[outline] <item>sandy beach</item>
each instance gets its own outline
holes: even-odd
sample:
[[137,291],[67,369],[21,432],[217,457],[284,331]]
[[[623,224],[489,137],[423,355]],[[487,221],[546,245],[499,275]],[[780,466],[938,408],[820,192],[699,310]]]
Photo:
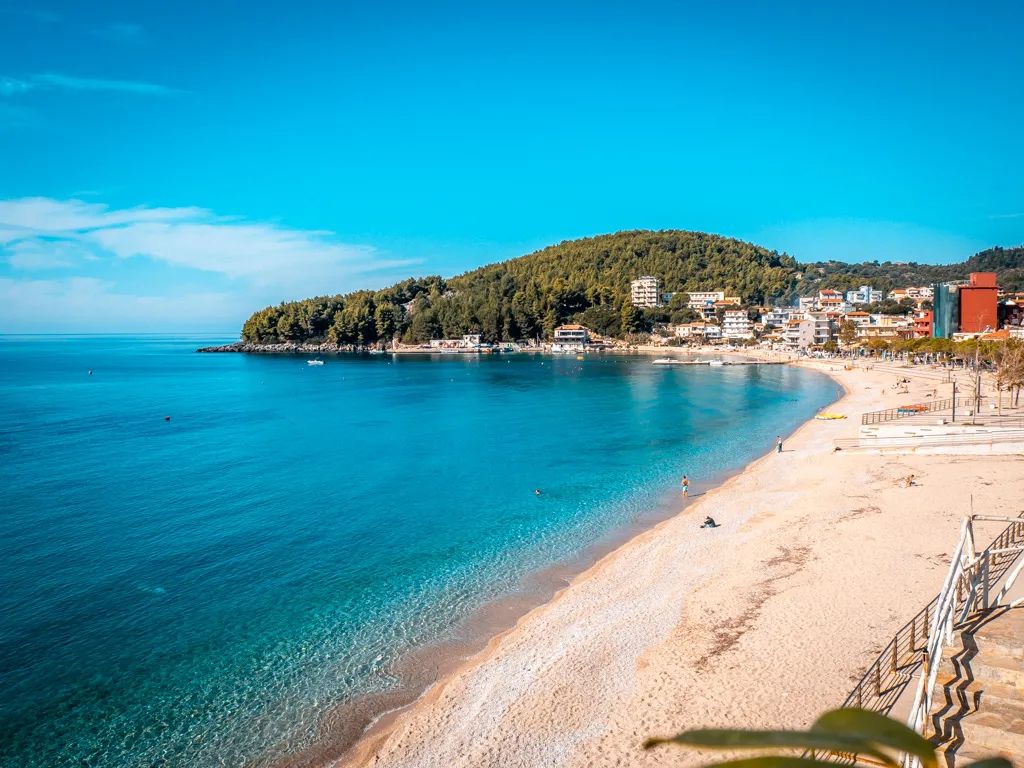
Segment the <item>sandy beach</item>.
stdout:
[[[860,413],[923,399],[935,387],[934,380],[911,377],[910,395],[892,395],[893,372],[843,368],[827,363],[800,363],[831,374],[847,389],[844,399],[829,409],[849,415],[844,421],[810,421],[785,442],[783,453],[770,452],[720,487],[692,501],[682,512],[602,558],[546,604],[535,609],[460,668],[433,686],[416,704],[378,723],[338,765],[422,768],[428,766],[647,766],[695,764],[708,755],[680,748],[641,749],[642,740],[697,726],[802,727],[824,710],[838,705],[895,631],[939,591],[962,518],[973,502],[975,511],[1005,515],[1020,513],[1024,481],[1021,456],[832,454],[832,439],[856,436]],[[719,529],[699,529],[706,514],[716,518]],[[900,480],[913,472],[919,485],[907,489]],[[776,435],[751,435],[768,449]]]

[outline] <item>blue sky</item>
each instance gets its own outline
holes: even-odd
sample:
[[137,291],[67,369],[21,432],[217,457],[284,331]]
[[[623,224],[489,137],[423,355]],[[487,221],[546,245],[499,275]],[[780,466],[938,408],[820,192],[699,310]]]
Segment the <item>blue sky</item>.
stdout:
[[567,239],[631,228],[684,228],[741,237],[804,259],[959,261],[983,247],[1024,243],[1023,45],[1024,7],[1019,3],[643,3],[468,3],[464,4],[305,2],[0,2],[0,111],[0,332],[236,330],[253,309],[283,300],[383,285],[412,274],[451,274]]

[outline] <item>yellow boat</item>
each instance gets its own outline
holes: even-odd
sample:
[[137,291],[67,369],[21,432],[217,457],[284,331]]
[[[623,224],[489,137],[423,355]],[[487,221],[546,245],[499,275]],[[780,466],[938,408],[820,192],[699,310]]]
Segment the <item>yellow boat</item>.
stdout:
[[827,413],[818,414],[815,418],[819,420],[837,420],[846,418],[845,414]]

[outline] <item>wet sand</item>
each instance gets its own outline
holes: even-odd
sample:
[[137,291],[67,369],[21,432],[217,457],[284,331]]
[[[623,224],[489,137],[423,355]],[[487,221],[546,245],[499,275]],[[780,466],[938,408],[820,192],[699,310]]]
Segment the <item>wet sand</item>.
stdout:
[[[971,508],[993,514],[1017,514],[1024,489],[1024,460],[1016,456],[884,456],[832,453],[833,438],[856,436],[860,413],[925,398],[934,382],[914,381],[909,396],[898,397],[885,389],[896,377],[889,372],[832,370],[848,395],[829,410],[848,413],[845,421],[811,421],[785,442],[783,454],[771,453],[672,517],[613,550],[476,654],[443,653],[453,668],[436,667],[437,682],[416,702],[377,722],[350,751],[318,755],[338,765],[410,766],[639,766],[696,764],[701,754],[667,746],[645,753],[639,746],[646,737],[702,726],[797,727],[808,725],[820,711],[838,705],[889,637],[939,590],[962,516]],[[721,524],[714,531],[697,528],[707,513]],[[920,485],[905,489],[899,480],[912,472]],[[511,606],[506,621],[529,605]],[[829,364],[806,364],[828,373]]]

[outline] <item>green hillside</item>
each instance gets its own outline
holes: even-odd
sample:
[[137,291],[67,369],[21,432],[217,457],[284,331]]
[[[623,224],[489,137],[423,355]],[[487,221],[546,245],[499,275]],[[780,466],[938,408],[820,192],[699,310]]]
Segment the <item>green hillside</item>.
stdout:
[[656,275],[667,292],[720,289],[740,297],[744,304],[787,303],[798,295],[807,295],[821,288],[851,289],[866,283],[883,290],[963,278],[971,271],[998,271],[1002,285],[1012,290],[1024,289],[1024,248],[993,249],[980,253],[961,264],[944,266],[867,262],[860,264],[834,262],[800,265],[791,257],[731,238],[686,231],[629,231],[561,243],[521,257],[483,267],[447,280],[440,277],[412,278],[385,289],[290,302],[258,311],[243,324],[242,339],[251,342],[303,341],[317,338],[347,344],[366,344],[399,336],[409,343],[479,331],[489,343],[549,337],[556,325],[577,320],[602,333],[619,336],[680,314],[676,307],[640,313],[629,305],[629,283],[639,275]]
[[913,285],[928,285],[945,281],[966,280],[971,272],[996,272],[999,277],[999,286],[1006,291],[1024,291],[1024,247],[1006,248],[997,247],[980,252],[961,263],[949,265],[934,265],[913,263],[867,262],[852,264],[838,261],[818,262],[801,266],[802,278],[798,285],[800,295],[810,295],[820,289],[853,290],[864,284],[886,291]]

